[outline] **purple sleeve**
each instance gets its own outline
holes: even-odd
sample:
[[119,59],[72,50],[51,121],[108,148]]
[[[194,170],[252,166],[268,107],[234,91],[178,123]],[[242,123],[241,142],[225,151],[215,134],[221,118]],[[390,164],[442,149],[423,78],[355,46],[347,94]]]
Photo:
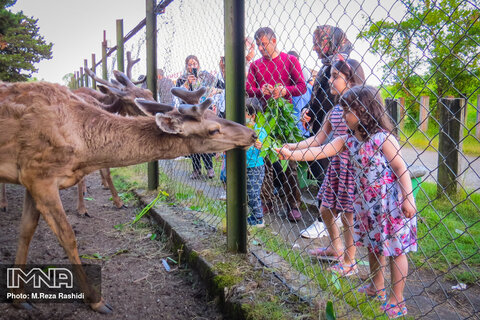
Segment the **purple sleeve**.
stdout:
[[287,93],[288,94],[284,97],[288,99],[292,96],[300,96],[304,94],[307,90],[306,84],[304,79],[302,70],[299,62],[294,56],[289,56],[290,70],[289,69],[291,81],[295,84],[290,86],[286,86]]

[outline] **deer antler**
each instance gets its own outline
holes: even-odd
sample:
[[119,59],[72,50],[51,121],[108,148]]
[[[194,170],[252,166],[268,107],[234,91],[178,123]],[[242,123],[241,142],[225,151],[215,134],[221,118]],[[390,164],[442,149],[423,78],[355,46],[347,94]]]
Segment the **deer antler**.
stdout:
[[135,81],[133,80],[131,70],[134,65],[140,61],[140,58],[136,59],[137,60],[132,60],[130,51],[128,51],[127,54],[127,76],[135,86],[142,83],[146,81],[146,77],[141,80]]
[[194,105],[199,103],[201,97],[206,93],[206,87],[202,87],[194,91],[189,91],[184,88],[173,88],[171,89],[171,93],[182,100],[187,104],[189,104]]
[[130,51],[127,51],[127,55],[126,53],[127,59],[127,65],[126,74],[129,79],[132,79],[132,76],[131,71],[133,66],[140,61],[140,58],[136,59],[137,60],[132,60],[131,53]]
[[90,68],[86,68],[85,71],[89,76],[97,82],[109,87],[113,85],[107,81],[101,78],[97,77],[95,73],[92,72]]

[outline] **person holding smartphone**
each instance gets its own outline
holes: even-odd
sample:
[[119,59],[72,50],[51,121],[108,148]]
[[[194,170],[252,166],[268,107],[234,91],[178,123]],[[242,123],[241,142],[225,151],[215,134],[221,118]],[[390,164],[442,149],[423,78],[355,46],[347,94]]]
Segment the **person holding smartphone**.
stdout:
[[[207,92],[204,97],[201,97],[200,102],[203,102],[210,94],[209,90],[211,90],[217,85],[217,80],[215,76],[206,71],[200,69],[200,63],[198,58],[194,55],[188,55],[185,61],[185,69],[182,75],[176,82],[176,87],[183,87],[191,91],[195,90],[203,86],[207,87]],[[209,179],[213,179],[215,175],[213,168],[213,164],[212,160],[213,154],[194,154],[190,156],[192,159],[193,171],[190,177],[192,179],[199,179],[203,176],[201,172],[202,166],[201,162],[203,158],[205,168],[207,171],[207,176]],[[182,100],[180,103],[184,103]]]

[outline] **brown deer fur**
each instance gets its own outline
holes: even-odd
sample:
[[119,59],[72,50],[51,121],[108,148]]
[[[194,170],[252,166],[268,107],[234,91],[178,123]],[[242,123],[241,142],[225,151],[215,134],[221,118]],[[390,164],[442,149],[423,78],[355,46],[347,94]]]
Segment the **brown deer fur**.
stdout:
[[[255,142],[256,136],[252,130],[228,120],[220,119],[208,110],[204,111],[210,100],[198,107],[198,116],[180,114],[177,109],[147,117],[124,117],[106,112],[92,105],[62,86],[43,82],[15,83],[0,83],[0,183],[22,184],[26,188],[15,265],[26,265],[29,245],[41,215],[58,239],[72,264],[81,264],[73,231],[66,218],[58,190],[72,186],[89,173],[102,168],[126,166],[159,159],[167,159],[194,153],[220,152],[237,147],[247,148]],[[87,281],[83,268],[78,267],[77,277],[88,301],[94,310],[107,314],[111,309]],[[18,306],[28,308],[29,304],[22,300],[14,300]],[[151,102],[146,104],[150,109],[156,105]],[[20,288],[14,293],[20,293],[24,289]],[[143,102],[137,102],[141,107]]]

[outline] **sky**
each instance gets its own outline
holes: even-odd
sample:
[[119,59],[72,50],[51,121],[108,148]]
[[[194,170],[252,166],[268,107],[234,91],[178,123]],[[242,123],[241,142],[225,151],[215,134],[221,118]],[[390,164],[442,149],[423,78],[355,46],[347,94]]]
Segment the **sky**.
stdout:
[[145,1],[135,0],[19,0],[10,10],[14,12],[22,11],[27,16],[32,16],[38,20],[39,32],[46,40],[53,43],[53,59],[45,60],[35,65],[39,70],[34,76],[41,80],[65,84],[62,80],[63,76],[82,67],[86,58],[91,65],[91,56],[94,52],[98,62],[101,58],[101,43],[103,39],[103,30],[105,30],[110,43],[116,44],[116,19],[123,19],[124,29],[125,34],[140,22],[145,16]]
[[[65,75],[82,67],[86,58],[91,65],[91,56],[94,52],[98,63],[101,57],[101,43],[105,29],[109,46],[116,45],[116,19],[123,19],[125,35],[145,17],[145,0],[18,0],[12,11],[16,12],[22,10],[25,15],[37,18],[40,34],[44,36],[46,41],[53,43],[53,59],[43,61],[35,66],[40,70],[34,76],[41,80],[64,84],[62,79]],[[321,65],[316,54],[312,50],[312,33],[316,26],[324,24],[336,25],[342,28],[354,44],[355,50],[352,56],[362,62],[366,74],[371,84],[378,84],[380,80],[378,58],[370,52],[368,43],[361,39],[356,39],[359,31],[364,27],[366,15],[378,19],[388,16],[398,20],[402,18],[404,10],[399,1],[389,0],[359,2],[355,0],[308,0],[300,1],[282,0],[270,1],[246,0],[246,34],[252,36],[258,27],[269,26],[276,32],[279,50],[286,52],[292,50],[299,52],[301,63],[311,69],[319,69]],[[224,55],[223,0],[175,0],[167,8],[166,13],[157,17],[157,47],[158,53],[157,66],[165,69],[166,74],[175,77],[183,71],[186,56],[193,54],[198,56],[202,68],[214,73],[218,72],[218,63],[220,56]],[[145,36],[143,30],[125,44],[125,52],[131,50],[134,58],[141,58],[141,62],[133,68],[134,79],[145,72]],[[114,55],[109,61],[109,73],[116,68]],[[258,49],[255,58],[260,58]]]

